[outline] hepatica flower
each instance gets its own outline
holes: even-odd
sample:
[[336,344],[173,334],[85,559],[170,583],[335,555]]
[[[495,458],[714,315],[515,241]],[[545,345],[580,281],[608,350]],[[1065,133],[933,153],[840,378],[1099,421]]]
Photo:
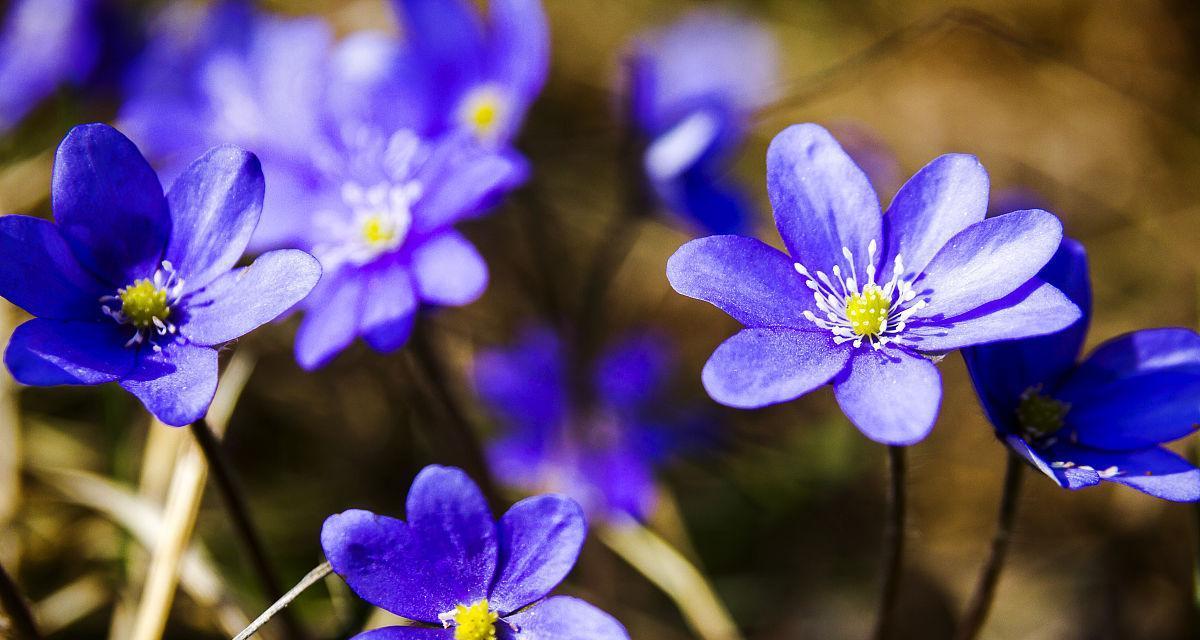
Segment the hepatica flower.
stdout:
[[452,639],[457,640],[627,640],[627,632],[614,618],[581,600],[564,596],[547,597],[573,568],[586,536],[586,524],[578,504],[559,495],[543,495],[519,501],[496,523],[478,487],[461,470],[434,465],[419,472],[408,495],[405,521],[355,509],[327,518],[321,534],[322,547],[333,568],[363,600],[415,622],[420,626],[389,627],[359,634],[354,640]]
[[653,466],[667,454],[669,434],[689,418],[664,412],[658,402],[671,364],[669,354],[659,341],[646,334],[625,339],[601,355],[594,369],[585,373],[582,389],[573,388],[566,349],[555,333],[545,329],[528,331],[514,347],[482,353],[475,363],[475,382],[480,396],[507,426],[506,435],[490,444],[491,467],[504,483],[530,491],[559,491],[579,501],[591,515],[602,517],[621,516],[646,517],[655,504]]
[[987,219],[988,177],[974,156],[942,155],[918,172],[900,190],[884,215],[866,177],[825,130],[813,123],[789,127],[772,141],[767,156],[768,191],[787,254],[752,238],[716,235],[685,244],[668,262],[667,275],[677,292],[715,304],[746,327],[717,348],[703,370],[703,384],[713,399],[733,407],[753,408],[790,400],[832,381],[837,401],[850,420],[872,440],[905,446],[921,440],[932,429],[941,399],[941,378],[931,357],[966,346],[1045,334],[1065,328],[1080,317],[1080,310],[1058,290],[1035,276],[1055,252],[1063,233],[1058,219],[1043,210],[1023,210]]
[[1052,335],[965,349],[963,353],[982,403],[998,437],[1040,471],[1065,488],[1078,489],[1105,481],[1126,485],[1155,496],[1176,501],[1200,501],[1200,470],[1160,445],[1194,433],[1200,423],[1200,335],[1181,327],[1142,330],[1111,339],[1079,363],[1092,303],[1085,254],[1080,244],[1066,238],[1054,258],[1038,276],[1062,290],[1084,311],[1084,317],[1068,328]]
[[218,360],[216,348],[279,316],[305,296],[321,277],[317,261],[303,251],[283,250],[263,254],[249,267],[235,268],[258,220],[265,185],[256,157],[233,147],[216,147],[189,165],[165,196],[157,176],[130,141],[109,126],[97,124],[75,127],[59,146],[53,171],[52,200],[55,222],[19,215],[0,216],[0,295],[37,317],[16,328],[4,358],[15,379],[29,385],[99,384],[117,381],[165,423],[180,426],[203,418],[216,389]]
[[735,233],[745,231],[753,220],[749,200],[727,177],[731,156],[742,143],[751,113],[773,99],[776,81],[776,49],[771,36],[760,26],[732,15],[701,11],[688,16],[667,28],[641,36],[634,46],[627,69],[631,116],[648,141],[643,164],[649,184],[667,207],[707,233]]

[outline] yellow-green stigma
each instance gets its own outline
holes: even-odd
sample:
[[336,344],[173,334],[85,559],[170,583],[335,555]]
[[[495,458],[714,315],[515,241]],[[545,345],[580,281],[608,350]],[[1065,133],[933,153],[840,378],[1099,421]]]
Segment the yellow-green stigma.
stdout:
[[860,336],[876,336],[882,333],[886,328],[892,302],[884,293],[882,288],[873,284],[867,284],[862,292],[852,295],[846,304],[846,315],[853,332]]
[[[153,281],[149,279],[139,279],[130,285],[118,290],[118,296],[122,304],[120,311],[128,323],[139,329],[145,329],[159,326],[169,317],[171,309],[168,303],[168,291],[164,288],[156,287]],[[159,321],[156,325],[155,320]]]
[[376,248],[389,248],[395,245],[398,235],[398,230],[394,224],[380,216],[371,216],[364,221],[361,228],[363,238],[367,245]]
[[506,116],[506,104],[504,95],[498,88],[492,85],[483,85],[472,90],[459,105],[458,118],[462,125],[475,132],[477,139],[488,141],[495,138]]
[[1018,422],[1027,436],[1034,438],[1041,438],[1052,434],[1060,430],[1064,425],[1064,419],[1070,408],[1069,404],[1062,402],[1042,393],[1042,385],[1038,384],[1027,389],[1021,394],[1016,413]]
[[495,625],[499,617],[497,613],[490,611],[488,599],[482,599],[471,605],[457,605],[454,612],[446,617],[452,619],[455,626],[454,635],[454,640],[497,640]]

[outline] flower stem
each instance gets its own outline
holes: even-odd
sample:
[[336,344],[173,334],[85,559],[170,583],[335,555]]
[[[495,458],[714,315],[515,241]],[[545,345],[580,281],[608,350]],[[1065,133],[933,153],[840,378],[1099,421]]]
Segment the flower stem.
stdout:
[[887,638],[891,627],[902,575],[905,540],[906,508],[906,447],[892,445],[888,447],[888,454],[890,473],[887,517],[884,529],[884,555],[883,582],[880,602],[872,638],[879,640]]
[[324,562],[305,575],[294,587],[281,597],[264,612],[234,638],[234,640],[245,640],[251,637],[274,616],[284,610],[294,599],[311,586],[331,573],[332,569],[329,562]]
[[9,625],[17,640],[41,640],[42,636],[39,632],[32,613],[28,606],[26,601],[15,582],[4,568],[0,565],[0,604],[9,621]]
[[1007,553],[1018,508],[1024,468],[1024,461],[1015,453],[1010,451],[1008,456],[1004,484],[1000,501],[997,525],[992,541],[990,553],[978,580],[974,593],[954,636],[955,640],[973,640],[982,628],[987,618]]
[[[284,593],[281,582],[268,557],[263,539],[252,519],[249,506],[231,465],[218,440],[206,420],[202,419],[190,425],[191,430],[207,462],[237,534],[250,558],[252,567],[260,583],[260,587],[268,598],[277,599]],[[284,612],[280,618],[290,638],[306,638],[304,632],[290,612]]]
[[599,539],[671,598],[696,636],[702,640],[742,640],[742,636],[728,611],[702,573],[685,557],[664,539],[638,522],[631,519],[615,524],[600,524],[596,528]]

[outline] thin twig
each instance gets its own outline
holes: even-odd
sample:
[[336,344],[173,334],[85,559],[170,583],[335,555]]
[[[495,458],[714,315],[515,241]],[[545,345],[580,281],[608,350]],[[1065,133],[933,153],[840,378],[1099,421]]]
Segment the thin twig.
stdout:
[[312,570],[296,585],[273,604],[247,627],[234,638],[234,640],[245,640],[253,635],[274,616],[284,610],[294,599],[311,586],[332,572],[332,568],[329,562],[325,562]]
[[887,638],[891,628],[902,575],[905,540],[906,508],[906,448],[901,446],[888,446],[890,477],[888,497],[888,510],[884,530],[884,560],[882,590],[875,628],[872,637],[876,640]]
[[27,602],[15,582],[1,564],[0,567],[0,603],[8,619],[10,628],[18,640],[41,640],[42,636],[39,631]]
[[1004,484],[1000,501],[997,525],[992,541],[990,553],[981,573],[974,593],[954,636],[956,640],[973,640],[982,628],[988,616],[1001,572],[1007,553],[1017,512],[1024,468],[1024,461],[1016,453],[1009,451]]

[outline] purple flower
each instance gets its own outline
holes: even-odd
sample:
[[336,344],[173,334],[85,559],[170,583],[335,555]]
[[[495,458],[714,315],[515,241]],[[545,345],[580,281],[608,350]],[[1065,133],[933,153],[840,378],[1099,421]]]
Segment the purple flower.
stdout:
[[491,466],[504,483],[530,491],[555,490],[571,496],[596,516],[628,515],[644,519],[654,507],[653,467],[666,454],[668,433],[688,416],[666,415],[655,400],[660,397],[672,360],[660,341],[646,334],[629,338],[605,352],[585,378],[586,389],[573,388],[570,358],[558,336],[546,329],[528,331],[513,348],[482,353],[475,363],[475,383],[481,397],[508,427],[506,434],[490,446]]
[[106,125],[96,124],[74,127],[59,146],[53,171],[52,202],[56,223],[16,214],[0,218],[0,295],[37,317],[15,329],[4,359],[17,381],[37,386],[118,382],[164,422],[181,427],[205,415],[217,386],[217,348],[276,318],[308,294],[321,275],[317,261],[302,251],[284,250],[263,254],[249,267],[234,269],[259,218],[265,184],[256,157],[233,146],[214,148],[191,164],[165,195],[156,175],[130,140]]
[[452,639],[457,640],[605,640],[628,639],[627,631],[615,619],[586,602],[567,596],[546,597],[571,572],[587,535],[581,508],[569,498],[545,494],[519,501],[496,523],[478,487],[459,469],[431,465],[420,472],[407,495],[407,522],[357,509],[331,516],[325,522],[321,537],[322,547],[333,568],[363,600],[417,623],[421,626],[389,627],[359,634],[354,640]]
[[1200,335],[1183,328],[1145,329],[1115,338],[1098,347],[1088,358],[1078,362],[1087,329],[1091,298],[1086,257],[1082,245],[1066,238],[1055,256],[1038,275],[1068,295],[1084,312],[1084,317],[1063,331],[1051,335],[965,349],[963,354],[985,410],[1002,441],[1063,487],[1078,489],[1106,481],[1127,485],[1154,496],[1175,501],[1200,501],[1200,471],[1176,454],[1158,445],[1195,433],[1200,416]]
[[788,255],[753,238],[719,235],[691,241],[668,261],[667,274],[677,292],[715,304],[747,327],[718,347],[703,370],[703,385],[716,401],[739,408],[754,408],[791,400],[831,381],[839,404],[852,422],[872,440],[905,446],[923,439],[934,425],[941,398],[941,378],[931,356],[971,345],[1052,333],[1078,320],[1081,311],[1058,290],[1035,277],[1056,250],[1062,235],[1059,219],[1042,210],[1019,211],[984,220],[988,197],[988,175],[972,155],[944,155],[920,170],[899,191],[885,215],[865,175],[825,130],[814,124],[790,126],[773,140],[768,152],[768,192]]
[[776,81],[775,42],[759,25],[731,15],[703,11],[692,14],[665,29],[639,37],[628,65],[632,119],[649,140],[644,158],[644,168],[651,187],[666,206],[700,228],[711,233],[736,233],[746,231],[753,222],[750,202],[741,189],[726,177],[731,156],[743,140],[751,113],[773,99]]
[[[481,296],[488,282],[487,266],[473,246],[452,225],[481,213],[527,177],[526,163],[509,149],[480,145],[473,135],[457,130],[433,130],[426,121],[439,97],[419,83],[404,83],[403,66],[393,66],[394,41],[372,34],[360,34],[334,46],[327,24],[316,20],[287,20],[260,14],[235,1],[211,9],[194,39],[185,39],[179,30],[193,29],[184,15],[167,21],[133,80],[140,89],[125,107],[125,118],[143,137],[158,141],[159,150],[166,156],[216,140],[232,140],[258,151],[271,186],[253,248],[296,247],[312,252],[321,262],[326,277],[303,305],[305,315],[295,345],[297,361],[306,369],[320,368],[360,336],[377,351],[391,351],[405,344],[420,304],[463,306]],[[169,133],[181,120],[191,123],[181,134]]]

